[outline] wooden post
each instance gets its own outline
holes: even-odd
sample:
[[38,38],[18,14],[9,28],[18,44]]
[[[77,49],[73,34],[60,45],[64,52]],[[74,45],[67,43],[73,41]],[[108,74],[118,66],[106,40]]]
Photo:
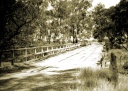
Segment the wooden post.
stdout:
[[61,44],[59,47],[59,52],[62,52],[61,48]]
[[47,46],[47,55],[49,55],[49,48]]
[[52,55],[52,48],[53,47],[49,46],[49,54]]
[[25,50],[25,54],[26,60],[27,62],[27,47]]
[[116,60],[116,57],[114,53],[111,53],[110,67],[111,76],[111,80],[115,87],[117,85],[118,81],[118,72]]
[[2,52],[0,50],[0,68],[2,65]]
[[0,67],[2,66],[2,62],[1,61],[2,61],[0,57]]
[[64,47],[64,51],[66,51],[66,44]]
[[14,56],[14,50],[12,50],[12,56],[11,65],[14,65],[14,58],[15,54]]
[[103,66],[103,62],[104,58],[103,55],[100,61],[101,67],[102,69]]
[[54,50],[52,45],[51,50],[53,55],[54,54]]
[[34,48],[34,51],[35,59],[37,59],[36,52],[37,54],[36,48]]
[[41,52],[43,52],[43,47],[41,47]]
[[43,54],[44,51],[42,46],[41,49],[42,55],[44,58],[44,52]]
[[62,51],[64,52],[64,44],[62,47]]
[[11,59],[11,65],[14,65],[14,61],[15,60]]

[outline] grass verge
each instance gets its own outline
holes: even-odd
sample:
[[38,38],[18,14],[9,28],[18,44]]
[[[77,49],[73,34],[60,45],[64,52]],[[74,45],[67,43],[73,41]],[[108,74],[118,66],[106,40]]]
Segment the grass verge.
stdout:
[[89,69],[82,69],[80,72],[79,78],[80,80],[81,87],[77,87],[80,89],[77,91],[128,91],[128,85],[127,83],[128,79],[128,75],[123,75],[119,74],[118,81],[116,84],[116,86],[114,85],[112,80],[111,79],[111,72],[109,72],[109,69],[100,69],[96,70],[88,68]]

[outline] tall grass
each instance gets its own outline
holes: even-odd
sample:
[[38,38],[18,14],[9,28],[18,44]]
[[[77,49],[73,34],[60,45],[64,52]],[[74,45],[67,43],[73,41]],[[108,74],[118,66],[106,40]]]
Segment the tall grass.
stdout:
[[[118,81],[116,87],[114,85],[111,80],[111,75],[112,75],[110,71],[108,70],[110,69],[100,69],[96,70],[89,68],[84,68],[86,69],[82,69],[80,72],[79,78],[81,86],[76,88],[78,88],[78,91],[128,91],[128,84],[127,80],[128,82],[128,77],[123,75],[119,75]],[[76,89],[75,91],[77,91]]]

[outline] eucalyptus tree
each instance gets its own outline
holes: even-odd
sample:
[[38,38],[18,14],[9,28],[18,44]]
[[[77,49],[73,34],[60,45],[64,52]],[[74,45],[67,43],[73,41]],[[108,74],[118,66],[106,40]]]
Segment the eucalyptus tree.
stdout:
[[101,41],[102,41],[105,35],[105,31],[104,28],[105,30],[105,25],[109,24],[105,21],[108,19],[109,19],[105,13],[106,10],[104,5],[100,3],[94,8],[94,10],[92,12],[93,18],[95,19],[93,19],[95,23],[95,27],[94,34],[93,34],[95,38],[98,38],[100,42]]
[[[69,10],[69,6],[68,2],[70,1],[64,0],[53,0],[55,1],[50,1],[50,3],[53,8],[53,9],[46,12],[49,14],[47,14],[49,17],[51,21],[52,19],[51,25],[50,23],[51,32],[54,32],[55,36],[57,37],[61,35],[62,33],[62,35],[66,35],[65,32],[66,32],[65,27],[66,26],[67,26],[66,22],[68,17],[69,17],[69,12],[70,14]],[[57,41],[56,42],[60,40],[61,39],[57,40],[59,39],[53,41]],[[56,39],[55,37],[54,39]]]
[[100,39],[98,40],[103,40],[105,36],[107,36],[111,45],[112,48],[117,46],[118,48],[119,46],[119,44],[127,43],[128,41],[128,32],[127,28],[128,24],[128,6],[127,8],[128,4],[128,1],[126,0],[121,0],[119,4],[115,6],[108,8],[110,9],[106,9],[102,6],[104,5],[99,5],[96,7],[94,12],[93,12],[95,24],[96,24],[94,33],[94,37]]
[[8,42],[15,36],[20,33],[20,28],[25,24],[22,24],[22,20],[20,23],[19,21],[21,20],[16,21],[17,19],[21,19],[20,14],[21,9],[27,10],[24,8],[23,9],[24,5],[22,2],[17,2],[14,0],[1,0],[0,3],[1,4],[0,7],[1,7],[0,10],[1,8],[0,13],[0,22],[1,20],[0,25],[1,30],[0,33],[0,45],[1,51],[5,46],[5,44],[6,46]]
[[[31,41],[32,37],[28,37],[33,34],[36,27],[42,26],[44,22],[44,14],[45,16],[44,10],[47,6],[47,1],[43,0],[1,0],[0,3],[0,30],[1,28],[0,35],[0,47],[1,49],[12,46],[12,45],[14,46],[19,43],[20,46],[25,46]],[[26,36],[27,34],[28,36]],[[21,45],[22,44],[24,45]]]
[[71,31],[73,35],[73,43],[77,43],[78,39],[77,38],[78,33],[79,35],[79,32],[85,29],[87,24],[88,24],[87,19],[88,18],[87,15],[87,10],[90,6],[91,8],[91,0],[72,0],[71,3],[71,8],[70,23]]
[[[109,9],[110,17],[113,23],[113,29],[111,38],[112,42],[115,42],[119,44],[127,43],[128,46],[128,16],[127,18],[128,14],[128,1],[126,0],[121,0],[119,4],[117,6],[113,7],[112,7]],[[127,47],[126,49],[128,50]]]

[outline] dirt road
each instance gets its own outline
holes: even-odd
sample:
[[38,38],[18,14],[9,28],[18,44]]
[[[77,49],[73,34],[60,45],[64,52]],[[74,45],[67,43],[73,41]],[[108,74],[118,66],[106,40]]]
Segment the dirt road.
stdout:
[[[49,58],[45,60],[31,64],[32,65],[37,67],[32,69],[26,70],[24,70],[21,72],[14,73],[5,75],[5,76],[0,78],[0,91],[64,91],[60,89],[63,89],[65,86],[67,90],[67,86],[71,85],[70,87],[76,88],[74,87],[76,84],[76,76],[75,76],[81,68],[90,67],[95,69],[100,67],[96,65],[97,61],[99,61],[102,56],[102,45],[101,45],[97,43],[93,43],[93,44],[67,52],[57,56]],[[73,84],[68,84],[71,83]]]

